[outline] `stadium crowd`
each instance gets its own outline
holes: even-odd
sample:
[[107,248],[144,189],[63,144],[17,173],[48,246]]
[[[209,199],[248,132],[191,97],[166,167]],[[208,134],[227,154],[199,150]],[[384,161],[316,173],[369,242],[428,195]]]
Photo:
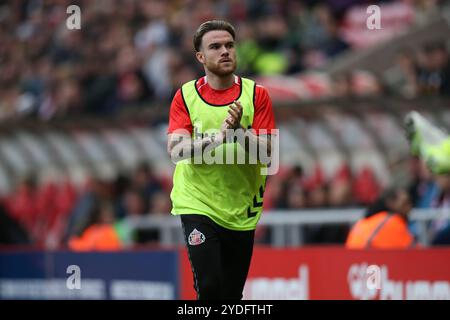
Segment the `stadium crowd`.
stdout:
[[[223,18],[232,22],[239,31],[238,46],[239,74],[247,76],[289,75],[324,66],[327,62],[353,46],[340,32],[346,11],[356,3],[370,3],[370,1],[276,1],[194,1],[132,0],[116,1],[21,0],[10,2],[0,1],[0,121],[24,117],[32,117],[44,120],[75,114],[113,115],[131,107],[143,108],[158,104],[167,105],[181,84],[202,74],[201,66],[194,60],[191,34],[201,22],[214,18]],[[113,181],[104,181],[93,178],[79,190],[70,183],[40,185],[31,177],[19,183],[12,194],[2,199],[0,210],[0,243],[29,244],[50,248],[65,246],[82,249],[99,233],[113,234],[106,245],[121,247],[137,243],[157,242],[160,236],[153,231],[130,235],[120,223],[123,218],[135,215],[166,213],[170,211],[171,178],[157,176],[149,165],[140,165],[132,174],[118,176]],[[380,193],[382,187],[369,167],[355,176],[345,164],[332,179],[326,181],[320,167],[306,175],[301,167],[286,168],[268,180],[264,209],[343,208],[369,205]],[[431,43],[418,52],[402,51],[388,73],[379,79],[380,92],[391,93],[410,98],[423,95],[437,94],[450,95],[450,61],[447,46],[442,43]],[[449,200],[450,188],[448,181],[436,181],[412,158],[411,174],[414,178],[410,193],[416,207],[432,207]],[[348,230],[347,226],[331,229],[309,229],[307,243],[344,243]],[[79,4],[82,10],[82,28],[78,31],[70,31],[65,27],[66,9],[70,4]],[[338,75],[333,79],[336,96],[350,96],[352,92],[352,77],[351,73]],[[418,19],[426,12],[435,10],[436,1],[403,1],[415,6]],[[111,226],[107,230],[94,227],[105,224]],[[263,233],[258,241],[268,241]]]
[[[142,164],[130,175],[119,175],[113,180],[91,179],[81,189],[67,181],[59,184],[51,183],[38,186],[32,178],[22,181],[13,193],[0,201],[1,230],[0,243],[21,245],[32,244],[39,247],[54,248],[68,246],[81,249],[89,246],[92,237],[101,237],[91,230],[89,236],[83,235],[92,226],[108,225],[108,233],[113,232],[118,240],[115,249],[138,244],[158,243],[160,236],[156,230],[141,231],[131,234],[121,222],[125,217],[160,214],[169,214],[171,207],[169,196],[172,184],[170,176],[157,176],[150,166]],[[264,204],[265,211],[278,210],[344,208],[365,207],[374,202],[383,190],[370,168],[354,177],[348,167],[344,165],[330,181],[324,179],[319,167],[312,175],[305,175],[301,167],[283,168],[278,175],[269,177]],[[435,180],[417,158],[411,160],[411,174],[414,178],[409,188],[409,193],[415,207],[424,208],[444,206],[450,198],[450,178],[443,176]],[[307,228],[305,242],[309,244],[320,243],[344,243],[350,228],[347,225]],[[258,234],[257,241],[264,243],[270,242],[270,234],[262,229]]]
[[[247,76],[291,74],[322,67],[329,61],[356,44],[345,38],[343,30],[349,22],[345,15],[354,4],[362,5],[371,1],[302,1],[223,1],[193,1],[133,0],[115,1],[22,0],[0,2],[0,114],[0,120],[29,116],[45,120],[67,114],[87,113],[104,115],[113,114],[131,106],[152,106],[150,102],[167,103],[181,84],[200,75],[202,71],[193,54],[191,35],[195,27],[207,19],[222,18],[231,21],[239,31],[238,48],[239,74]],[[449,92],[448,55],[444,47],[434,47],[418,53],[404,52],[400,54],[397,62],[385,83],[396,92],[409,96],[424,92]],[[408,7],[396,11],[406,10],[401,25],[407,26],[411,19],[418,21],[427,13],[436,11],[436,0],[400,2],[414,8],[415,17],[409,18]],[[66,7],[77,3],[81,9],[81,30],[66,29]],[[337,95],[348,94],[352,75],[340,74],[335,79]],[[381,1],[388,4],[395,1]]]

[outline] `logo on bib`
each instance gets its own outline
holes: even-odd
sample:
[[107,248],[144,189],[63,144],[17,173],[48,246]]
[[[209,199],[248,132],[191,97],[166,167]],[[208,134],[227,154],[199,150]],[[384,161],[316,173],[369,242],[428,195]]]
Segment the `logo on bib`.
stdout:
[[190,234],[188,238],[188,243],[193,246],[199,245],[205,242],[206,239],[204,234],[199,231],[196,229],[194,229]]

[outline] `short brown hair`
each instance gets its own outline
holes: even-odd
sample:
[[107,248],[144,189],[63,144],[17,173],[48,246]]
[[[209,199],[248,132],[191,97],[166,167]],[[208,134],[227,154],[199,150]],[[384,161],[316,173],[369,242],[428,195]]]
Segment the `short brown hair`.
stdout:
[[234,41],[235,39],[235,30],[234,28],[229,22],[221,20],[212,20],[203,23],[199,26],[194,35],[193,39],[193,43],[194,47],[197,52],[200,51],[201,42],[204,35],[206,33],[210,31],[217,30],[223,30],[229,32],[233,38]]

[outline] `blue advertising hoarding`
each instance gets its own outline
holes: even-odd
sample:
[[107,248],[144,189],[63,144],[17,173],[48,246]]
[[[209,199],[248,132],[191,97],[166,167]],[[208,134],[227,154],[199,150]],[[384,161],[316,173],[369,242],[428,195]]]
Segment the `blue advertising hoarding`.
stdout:
[[179,299],[179,285],[178,254],[176,250],[156,250],[154,251],[117,252],[96,252],[81,253],[67,252],[6,252],[0,253],[0,299],[147,299],[170,300]]

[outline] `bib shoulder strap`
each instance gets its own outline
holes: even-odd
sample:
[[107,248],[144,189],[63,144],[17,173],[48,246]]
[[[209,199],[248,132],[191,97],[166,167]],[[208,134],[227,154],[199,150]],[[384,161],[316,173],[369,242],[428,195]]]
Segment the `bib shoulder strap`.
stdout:
[[189,111],[189,108],[192,104],[193,99],[195,99],[196,91],[195,85],[196,81],[197,80],[192,80],[182,85],[181,90],[181,94],[186,107],[187,107]]

